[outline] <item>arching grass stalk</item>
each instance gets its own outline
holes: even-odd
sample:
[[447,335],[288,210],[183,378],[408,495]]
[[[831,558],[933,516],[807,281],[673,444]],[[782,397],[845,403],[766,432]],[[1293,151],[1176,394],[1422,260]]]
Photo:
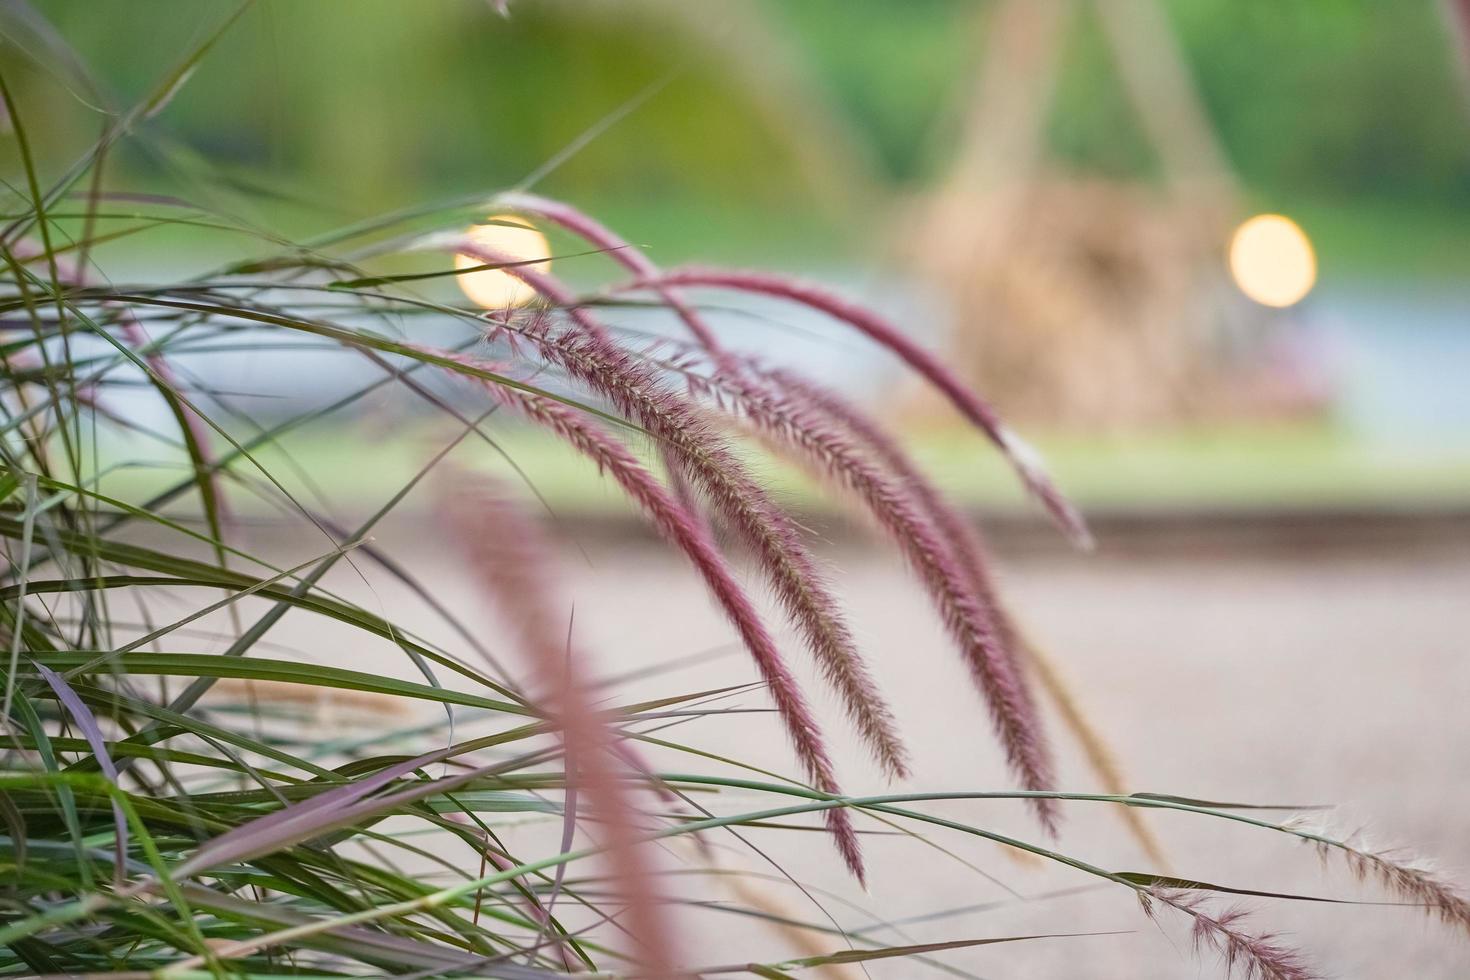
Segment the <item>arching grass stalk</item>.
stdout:
[[[1244,823],[1339,849],[1353,850],[1348,844],[1294,827],[1292,823],[1274,823],[1220,808],[1178,799],[1144,796],[1121,797],[1096,794],[1002,792],[893,794],[852,798],[834,797],[793,786],[719,777],[666,773],[661,778],[673,785],[715,785],[804,798],[805,802],[731,816],[686,821],[649,835],[654,840],[746,823],[758,824],[796,815],[820,813],[833,808],[868,810],[939,826],[1024,850],[1040,857],[1131,890],[1148,910],[1157,902],[1191,918],[1195,934],[1208,944],[1221,946],[1232,966],[1240,965],[1246,975],[1278,980],[1307,980],[1311,975],[1298,955],[1267,936],[1244,931],[1239,912],[1211,913],[1204,908],[1202,896],[1214,892],[1230,894],[1233,889],[1196,881],[1127,872],[1114,872],[1057,851],[979,827],[916,811],[909,804],[940,801],[1025,799],[1040,794],[1052,799],[1174,810]],[[562,863],[580,861],[601,853],[602,847],[588,847],[479,877],[388,908],[377,908],[284,930],[215,950],[221,957],[234,957],[271,944],[284,944],[338,927],[357,925],[452,904],[485,887]],[[161,972],[163,978],[199,965],[186,959]]]
[[[679,290],[660,281],[663,274],[643,252],[592,217],[565,203],[522,192],[497,196],[495,203],[550,221],[607,252],[610,258],[644,281],[675,314],[714,363],[713,376],[706,382],[690,377],[690,385],[715,391],[714,403],[723,407],[734,394],[737,408],[799,463],[853,490],[909,558],[955,634],[959,648],[993,708],[996,725],[1010,750],[1012,764],[1031,789],[1045,788],[1049,764],[1034,703],[1025,680],[1018,634],[993,588],[979,537],[876,422],[836,394],[790,371],[763,369],[751,359],[731,352]],[[1110,792],[1123,790],[1096,733],[1088,726],[1055,671],[1037,672],[1057,698],[1067,722],[1078,734]],[[1151,856],[1158,854],[1157,843],[1130,812],[1131,825]],[[1055,819],[1050,811],[1042,809],[1043,820]]]

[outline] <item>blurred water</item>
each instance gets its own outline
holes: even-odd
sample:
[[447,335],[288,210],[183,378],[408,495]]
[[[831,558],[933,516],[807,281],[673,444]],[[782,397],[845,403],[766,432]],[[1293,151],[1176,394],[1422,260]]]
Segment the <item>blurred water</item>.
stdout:
[[1335,361],[1337,388],[1336,408],[1351,429],[1367,441],[1432,446],[1470,446],[1470,290],[1397,285],[1378,289],[1336,289],[1314,300],[1303,315],[1329,346],[1329,356]]
[[[1299,308],[1278,315],[1277,323],[1291,359],[1327,386],[1331,409],[1350,434],[1364,443],[1432,450],[1470,448],[1470,290],[1399,283],[1322,289]],[[771,363],[792,367],[872,405],[904,375],[902,364],[861,335],[810,310],[778,300],[727,293],[703,293],[700,308],[730,345]],[[202,387],[243,394],[231,401],[260,418],[281,418],[326,404],[385,375],[364,357],[276,331],[247,330],[231,337],[231,353],[178,354],[175,362]],[[948,326],[943,305],[908,284],[839,271],[818,277],[840,292],[888,315],[931,349],[942,350]],[[615,307],[600,314],[630,341],[661,344],[666,355],[678,354],[684,335],[666,311]],[[150,391],[113,391],[112,405],[167,429],[168,411]],[[462,325],[429,329],[422,324],[402,324],[405,334],[422,342],[452,344],[471,336]],[[374,321],[363,325],[385,333],[400,325]],[[556,378],[543,374],[537,382],[556,388]]]
[[[1213,552],[1143,562],[1105,549],[1092,556],[1004,561],[997,580],[1030,633],[1057,657],[1088,714],[1122,758],[1130,789],[1215,799],[1342,805],[1343,811],[1315,815],[1342,833],[1368,824],[1379,846],[1412,845],[1457,878],[1470,868],[1470,838],[1463,831],[1470,790],[1462,779],[1470,716],[1462,706],[1470,675],[1463,625],[1470,564],[1463,551],[1340,554],[1332,560]],[[1061,895],[1090,881],[1067,868],[1018,864],[983,841],[915,825],[936,842],[1028,898],[1015,902],[1000,885],[914,839],[868,837],[871,894],[848,882],[831,850],[806,834],[751,829],[748,837],[849,927],[950,911],[964,911],[880,934],[888,941],[931,942],[988,936],[1123,930],[1122,935],[960,951],[941,958],[978,976],[1161,979],[1224,977],[1213,957],[1193,958],[1180,916],[1151,924],[1121,888]],[[891,551],[854,545],[819,552],[915,759],[915,777],[895,786],[878,774],[766,596],[754,590],[827,730],[844,787],[855,794],[996,789],[1010,784],[979,699],[925,595]],[[599,676],[620,676],[618,704],[741,685],[756,676],[722,616],[682,559],[656,546],[623,540],[591,541],[561,527],[558,593]],[[1308,950],[1325,977],[1450,979],[1470,976],[1470,946],[1414,909],[1252,900],[1257,924]],[[1178,814],[1151,815],[1176,875],[1230,886],[1361,901],[1394,900],[1302,845],[1259,830]],[[379,545],[515,665],[514,651],[500,649],[508,627],[491,613],[461,559],[459,529],[407,518],[380,527]],[[329,618],[292,614],[269,635],[296,656],[410,680],[418,676],[392,641],[363,639]],[[779,727],[767,714],[714,714],[677,727],[667,738],[782,773],[795,767]],[[462,641],[394,576],[369,564],[328,574],[325,585],[456,653],[472,657]],[[691,958],[717,963],[795,955],[781,935],[706,907],[677,912]],[[1119,871],[1155,870],[1109,811],[1068,805],[1060,848],[1093,864]],[[1045,840],[1018,804],[971,800],[919,808],[1031,842]],[[289,566],[318,546],[311,533],[253,528],[250,550]],[[1098,785],[1072,740],[1054,723],[1060,785],[1085,791]],[[558,822],[506,828],[511,849],[557,847]],[[663,771],[713,771],[709,761],[648,745],[646,758]],[[911,960],[871,964],[873,980],[944,976]],[[731,866],[771,871],[736,839],[718,837]],[[778,883],[772,889],[801,918],[821,919],[810,898]],[[759,808],[765,801],[740,795],[701,801],[721,814]],[[760,709],[767,703],[757,691],[741,691],[711,707]],[[687,871],[700,863],[670,847],[661,865]],[[426,704],[414,718],[433,722],[436,709]]]

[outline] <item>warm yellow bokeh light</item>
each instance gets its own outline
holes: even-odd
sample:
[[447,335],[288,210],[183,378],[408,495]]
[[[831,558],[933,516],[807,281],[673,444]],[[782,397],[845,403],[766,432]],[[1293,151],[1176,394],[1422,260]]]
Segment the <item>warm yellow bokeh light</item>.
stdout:
[[1317,263],[1311,241],[1296,223],[1281,215],[1263,214],[1250,218],[1234,232],[1229,251],[1229,263],[1234,282],[1249,298],[1263,305],[1280,308],[1292,306],[1304,298],[1314,286],[1317,276]]
[[[525,267],[540,272],[550,271],[550,244],[542,233],[520,218],[508,216],[493,216],[484,224],[476,225],[467,230],[466,236],[478,245],[516,261],[542,260]],[[461,289],[471,302],[485,309],[503,309],[522,305],[534,298],[535,292],[511,273],[497,269],[483,269],[458,275],[456,279]],[[472,269],[487,264],[481,257],[457,252],[454,258],[456,270]]]

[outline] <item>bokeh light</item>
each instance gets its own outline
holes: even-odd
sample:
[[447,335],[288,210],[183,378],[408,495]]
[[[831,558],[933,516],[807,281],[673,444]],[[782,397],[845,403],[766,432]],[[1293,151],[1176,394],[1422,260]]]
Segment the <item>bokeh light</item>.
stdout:
[[[486,223],[473,226],[465,233],[474,243],[517,261],[541,260],[526,267],[539,272],[548,272],[551,266],[549,241],[542,233],[523,219],[512,216],[497,215],[489,218]],[[534,298],[536,292],[511,273],[497,269],[481,269],[473,272],[464,272],[456,277],[459,287],[473,304],[486,309],[504,309],[522,305]],[[487,264],[481,257],[458,252],[455,256],[455,268],[459,270],[474,269]]]
[[1290,219],[1278,214],[1262,214],[1251,218],[1242,224],[1233,235],[1229,251],[1229,264],[1234,281],[1245,295],[1262,305],[1279,308],[1289,307],[1301,301],[1313,289],[1317,276],[1317,262],[1311,241],[1300,227]]

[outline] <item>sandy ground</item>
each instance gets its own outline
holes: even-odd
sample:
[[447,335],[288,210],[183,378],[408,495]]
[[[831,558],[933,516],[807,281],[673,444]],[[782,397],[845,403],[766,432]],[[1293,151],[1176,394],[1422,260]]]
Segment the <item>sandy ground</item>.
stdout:
[[[1378,838],[1438,856],[1446,869],[1470,872],[1470,841],[1464,815],[1470,802],[1470,656],[1470,553],[1397,554],[1379,547],[1372,556],[1297,559],[1246,554],[1149,558],[1013,558],[1001,568],[1005,588],[1033,632],[1061,659],[1088,709],[1123,758],[1134,790],[1238,801],[1339,804],[1331,824],[1345,831],[1369,824]],[[1169,978],[1224,975],[1213,957],[1193,957],[1182,918],[1145,919],[1128,891],[1112,885],[1048,898],[1091,881],[1073,870],[1023,864],[983,841],[931,828],[925,834],[954,857],[912,838],[870,837],[871,894],[847,883],[833,854],[817,835],[764,830],[748,835],[796,877],[833,892],[821,904],[844,927],[939,916],[873,934],[895,943],[1065,932],[1124,931],[1122,935],[1048,940],[943,953],[943,962],[982,977]],[[1008,785],[981,703],[943,637],[926,599],[887,552],[843,545],[826,556],[864,648],[889,694],[917,764],[914,779],[893,791],[997,789]],[[606,674],[624,674],[724,648],[724,656],[629,681],[619,688],[628,699],[750,681],[755,671],[730,645],[731,633],[682,564],[654,544],[593,541],[565,548],[563,584],[576,637]],[[1291,935],[1325,975],[1348,978],[1470,976],[1470,944],[1411,909],[1250,899],[1261,927]],[[1185,814],[1160,814],[1153,819],[1177,875],[1236,887],[1374,901],[1390,897],[1319,861],[1312,849],[1272,833]],[[494,624],[449,541],[421,529],[389,535],[383,543],[448,604],[493,636]],[[699,964],[740,961],[781,957],[793,948],[781,937],[736,916],[683,911],[685,951]],[[686,742],[788,772],[794,769],[770,715],[745,713],[700,720],[676,732]],[[1071,804],[1059,847],[1112,870],[1149,870],[1149,864],[1106,806]],[[412,676],[393,649],[369,650],[311,619],[294,613],[271,636],[325,660]],[[461,650],[460,644],[391,578],[363,565],[373,592],[346,572],[333,583]],[[825,694],[818,695],[845,782],[852,793],[885,790]],[[931,805],[929,810],[1040,842],[1038,832],[1013,803],[968,802]],[[1097,784],[1068,738],[1054,726],[1064,788],[1091,791]],[[907,961],[871,965],[873,977],[941,976],[935,968]],[[788,908],[817,919],[823,915],[790,886],[770,886]],[[700,770],[699,762],[670,753],[655,758],[667,770]],[[747,693],[728,704],[759,708],[761,696]],[[688,861],[688,851],[669,851],[668,868]]]

